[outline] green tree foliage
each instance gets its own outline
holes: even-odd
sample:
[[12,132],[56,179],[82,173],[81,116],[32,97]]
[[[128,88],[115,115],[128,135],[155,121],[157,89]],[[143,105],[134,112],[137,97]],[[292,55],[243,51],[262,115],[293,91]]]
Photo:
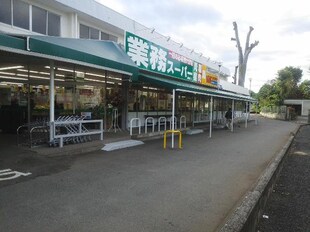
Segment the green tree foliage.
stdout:
[[281,100],[279,96],[279,90],[276,85],[275,83],[269,84],[268,83],[263,85],[257,95],[258,95],[258,100],[260,104],[260,106],[270,106],[279,105],[281,104]]
[[276,85],[279,91],[280,97],[282,101],[285,99],[296,99],[302,97],[299,90],[298,85],[302,77],[302,71],[300,68],[296,68],[289,66],[291,67],[286,67],[278,72],[278,77],[276,81]]
[[306,93],[308,87],[308,91],[310,85],[304,84],[302,88],[304,89],[302,91],[301,86],[297,86],[302,77],[302,70],[299,68],[297,68],[290,66],[278,71],[278,74],[276,79],[262,86],[258,93],[258,99],[261,107],[268,106],[278,106],[282,105],[285,99],[291,99],[304,98],[304,93]]
[[306,80],[302,82],[299,87],[299,90],[304,99],[310,99],[310,80]]

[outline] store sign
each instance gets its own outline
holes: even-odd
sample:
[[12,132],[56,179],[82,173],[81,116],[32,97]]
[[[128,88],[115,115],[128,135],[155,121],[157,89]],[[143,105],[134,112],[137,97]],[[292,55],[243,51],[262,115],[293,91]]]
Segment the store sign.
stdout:
[[162,47],[132,33],[126,31],[125,40],[126,52],[129,57],[141,68],[150,71],[193,82],[211,86],[213,87],[217,87],[218,80],[217,76],[207,71],[207,66],[198,63],[186,57],[175,52]]

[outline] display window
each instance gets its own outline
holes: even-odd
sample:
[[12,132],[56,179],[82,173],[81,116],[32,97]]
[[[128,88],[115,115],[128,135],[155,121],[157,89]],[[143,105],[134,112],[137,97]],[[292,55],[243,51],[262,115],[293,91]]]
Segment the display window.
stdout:
[[128,98],[128,111],[131,112],[151,112],[166,111],[170,111],[171,109],[172,95],[168,93],[161,89],[159,89],[152,87],[145,87],[145,86],[141,88],[137,87],[131,87],[129,91]]

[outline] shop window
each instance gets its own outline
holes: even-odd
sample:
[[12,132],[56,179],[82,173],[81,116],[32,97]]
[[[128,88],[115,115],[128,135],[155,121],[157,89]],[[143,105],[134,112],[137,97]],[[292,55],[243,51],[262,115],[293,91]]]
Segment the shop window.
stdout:
[[109,34],[102,32],[101,33],[101,40],[109,40]]
[[60,36],[60,16],[47,11],[41,8],[34,6],[32,8],[32,31],[42,34],[46,35],[55,36]]
[[158,106],[157,101],[157,93],[153,92],[149,92],[147,93],[146,104],[146,110],[149,111],[153,111],[157,110]]
[[3,0],[1,1],[0,14],[0,22],[4,23],[12,25],[11,24],[11,0]]
[[112,41],[117,42],[118,40],[118,38],[117,37],[113,35],[109,35],[109,40]]
[[80,38],[85,39],[89,39],[89,27],[82,24],[80,24]]
[[47,11],[38,7],[33,6],[32,9],[32,31],[42,34],[46,34],[47,22]]
[[88,39],[103,40],[108,40],[116,42],[118,41],[118,37],[114,36],[104,32],[100,31],[97,29],[81,24],[80,25],[80,38]]
[[80,24],[80,38],[88,39],[92,39],[99,40],[99,30],[82,24]]
[[25,2],[13,0],[13,25],[15,26],[29,30],[29,4],[25,3]]
[[137,90],[133,89],[130,89],[128,95],[128,110],[131,111],[139,111],[139,100]]
[[147,109],[146,105],[147,93],[146,91],[140,91],[139,89],[138,93],[139,103],[139,107],[140,111],[146,111],[146,107]]
[[48,35],[51,36],[60,36],[60,16],[52,13],[50,12],[48,12]]
[[90,39],[100,40],[99,39],[99,30],[92,28],[90,28]]

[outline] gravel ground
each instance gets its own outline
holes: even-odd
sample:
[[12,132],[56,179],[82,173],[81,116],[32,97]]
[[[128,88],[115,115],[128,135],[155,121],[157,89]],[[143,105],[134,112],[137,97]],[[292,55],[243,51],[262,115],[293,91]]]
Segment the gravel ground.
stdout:
[[301,127],[294,140],[288,155],[284,161],[283,168],[278,179],[271,195],[267,202],[264,212],[259,224],[258,229],[259,232],[310,232],[310,125],[306,125]]

